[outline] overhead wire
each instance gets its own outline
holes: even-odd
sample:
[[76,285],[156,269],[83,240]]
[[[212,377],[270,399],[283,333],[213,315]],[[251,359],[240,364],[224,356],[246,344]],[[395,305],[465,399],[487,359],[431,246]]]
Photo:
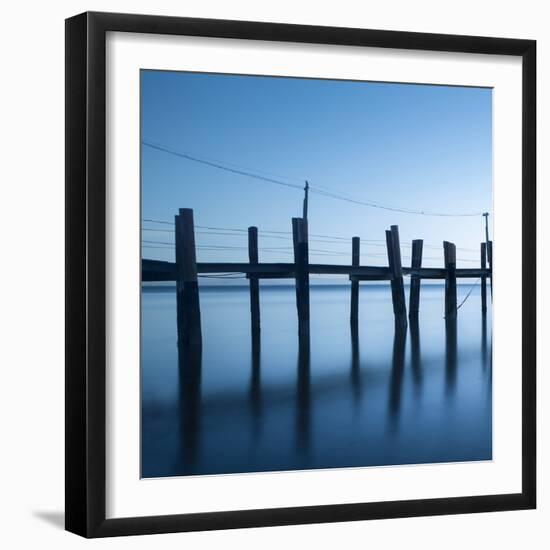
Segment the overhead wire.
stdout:
[[[455,212],[442,212],[427,210],[422,210],[399,207],[347,196],[328,188],[315,185],[309,185],[309,190],[314,193],[334,199],[344,201],[363,206],[402,213],[428,216],[447,217],[467,217],[482,216],[483,212],[465,212],[461,213]],[[216,160],[209,160],[164,146],[145,141],[141,143],[150,148],[185,159],[229,172],[266,182],[301,190],[305,189],[303,185],[281,181],[282,179],[277,179],[259,174],[257,170],[240,169],[229,166],[227,162]]]

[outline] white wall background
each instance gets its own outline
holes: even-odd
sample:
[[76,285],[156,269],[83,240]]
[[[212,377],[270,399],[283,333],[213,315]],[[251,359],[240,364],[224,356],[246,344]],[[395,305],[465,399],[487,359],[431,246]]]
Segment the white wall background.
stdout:
[[550,15],[543,1],[526,0],[522,2],[465,0],[453,3],[429,0],[373,2],[342,0],[324,5],[318,1],[282,0],[264,3],[245,0],[129,1],[122,0],[37,2],[21,1],[3,5],[0,56],[0,151],[0,540],[5,548],[53,547],[70,549],[101,545],[106,548],[238,548],[296,548],[300,544],[320,548],[351,547],[431,549],[500,548],[547,548],[550,537],[550,482],[544,465],[549,464],[550,407],[544,393],[550,379],[545,367],[550,355],[543,345],[548,327],[541,314],[550,306],[548,290],[539,285],[539,509],[533,511],[317,525],[87,541],[62,531],[63,516],[64,324],[63,271],[64,267],[64,18],[86,10],[111,11],[297,23],[538,39],[538,80],[539,280],[543,283],[544,266],[550,267],[550,254],[544,248],[550,222],[543,209],[550,201],[549,191],[542,183],[548,180],[550,163],[544,153],[550,149],[550,113],[547,100],[550,95]]

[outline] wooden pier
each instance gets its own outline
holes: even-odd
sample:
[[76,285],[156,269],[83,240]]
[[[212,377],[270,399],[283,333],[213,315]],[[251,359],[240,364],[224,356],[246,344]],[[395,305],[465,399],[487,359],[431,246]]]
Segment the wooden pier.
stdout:
[[202,341],[198,274],[244,273],[249,281],[250,292],[251,329],[254,334],[260,331],[260,279],[294,279],[296,290],[296,302],[299,332],[300,336],[309,338],[310,305],[309,300],[309,274],[347,275],[351,285],[351,304],[350,321],[353,325],[359,321],[359,282],[364,281],[389,281],[396,325],[407,326],[407,309],[404,287],[404,276],[410,276],[409,320],[417,320],[420,308],[421,279],[439,279],[445,281],[445,306],[444,315],[447,320],[454,320],[457,316],[457,278],[479,278],[481,283],[481,309],[484,314],[487,310],[487,277],[492,282],[492,241],[481,243],[481,259],[479,268],[456,268],[456,244],[447,241],[443,242],[444,267],[438,268],[422,268],[423,240],[412,240],[411,267],[402,266],[398,225],[394,225],[385,232],[388,266],[361,266],[360,261],[360,238],[355,236],[351,240],[351,261],[349,265],[309,263],[308,222],[303,218],[292,218],[294,261],[290,263],[265,263],[259,261],[258,227],[248,228],[248,263],[234,262],[211,262],[205,263],[196,261],[193,209],[180,209],[175,218],[175,262],[142,259],[142,282],[175,281],[177,292],[178,340],[184,346],[200,347]]

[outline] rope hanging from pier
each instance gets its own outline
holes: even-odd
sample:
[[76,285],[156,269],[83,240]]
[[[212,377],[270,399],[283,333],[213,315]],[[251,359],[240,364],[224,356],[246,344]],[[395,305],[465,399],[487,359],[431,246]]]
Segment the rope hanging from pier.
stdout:
[[481,281],[481,277],[477,279],[471,287],[469,291],[465,297],[462,301],[457,307],[457,310],[461,308],[463,304],[464,304],[471,294],[476,285]]

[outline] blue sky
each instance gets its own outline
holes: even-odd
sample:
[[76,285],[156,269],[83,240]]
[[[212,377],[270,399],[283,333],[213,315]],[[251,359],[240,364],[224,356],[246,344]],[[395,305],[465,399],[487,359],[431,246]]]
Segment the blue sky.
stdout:
[[[492,212],[492,93],[491,89],[265,77],[155,71],[141,71],[141,140],[177,151],[268,176],[299,186],[307,179],[311,184],[355,199],[409,209],[449,213]],[[255,224],[259,229],[260,262],[292,261],[290,234],[261,234],[265,231],[291,231],[291,218],[301,215],[303,194],[300,190],[242,176],[201,164],[142,145],[142,218],[171,222],[180,207],[194,208],[195,225],[242,229]],[[424,266],[437,266],[443,263],[442,240],[456,242],[459,268],[479,265],[479,244],[484,237],[482,217],[443,217],[407,214],[362,206],[311,193],[309,205],[310,261],[317,263],[350,263],[351,236],[361,236],[362,265],[386,265],[384,231],[392,224],[399,225],[404,265],[409,265],[410,240],[421,237],[425,242]],[[246,233],[197,229],[198,261],[247,261]],[[142,252],[144,258],[174,260],[173,248],[159,243],[174,242],[170,225],[142,221],[144,242]],[[312,235],[344,237],[350,240],[316,238]]]

